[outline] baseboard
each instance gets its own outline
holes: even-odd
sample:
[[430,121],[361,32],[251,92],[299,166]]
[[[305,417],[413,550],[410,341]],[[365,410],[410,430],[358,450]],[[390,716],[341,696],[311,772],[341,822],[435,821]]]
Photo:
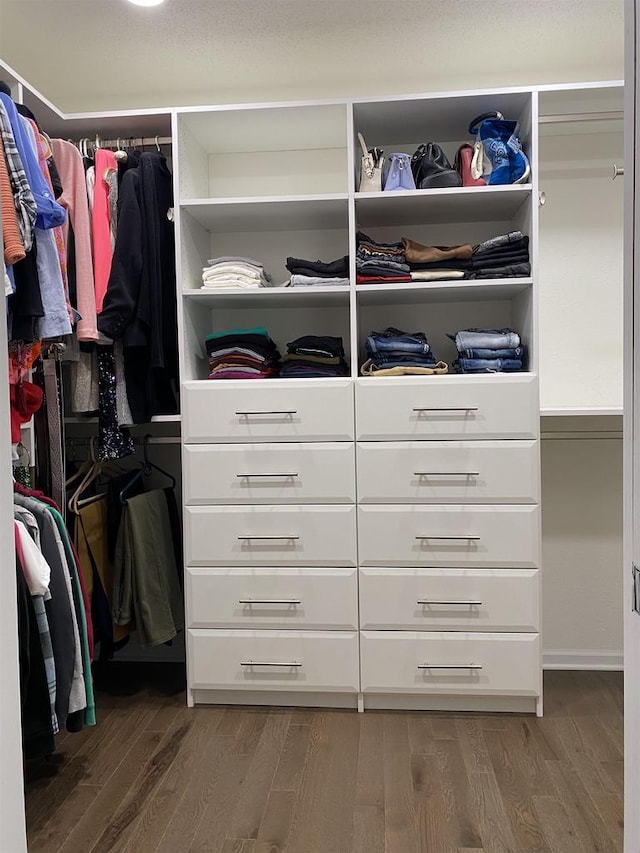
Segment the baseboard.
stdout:
[[543,653],[543,669],[552,670],[623,670],[624,657],[623,652],[611,651],[575,650],[551,650]]

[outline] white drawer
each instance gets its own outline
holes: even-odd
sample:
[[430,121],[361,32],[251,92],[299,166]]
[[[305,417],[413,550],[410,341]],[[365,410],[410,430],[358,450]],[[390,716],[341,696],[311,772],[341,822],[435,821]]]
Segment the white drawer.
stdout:
[[317,692],[359,692],[358,634],[354,632],[212,630],[189,630],[188,635],[188,657],[191,689],[275,690]]
[[195,566],[289,566],[348,567],[356,565],[356,506],[330,506],[300,506],[282,507],[278,506],[228,507],[187,507],[185,511],[185,554],[187,564]]
[[539,408],[537,378],[530,374],[518,376],[506,374],[475,376],[459,376],[406,377],[396,378],[369,378],[356,380],[356,438],[365,441],[378,441],[391,438],[411,440],[468,438],[489,439],[537,438],[539,431]]
[[361,669],[362,691],[370,693],[409,693],[535,696],[539,694],[541,665],[538,634],[451,633],[395,632],[362,631],[361,636]]
[[362,442],[357,444],[358,501],[364,503],[536,503],[539,498],[539,466],[537,441],[502,441]]
[[355,503],[355,455],[353,443],[326,443],[185,445],[183,457],[185,503],[190,505],[241,504]]
[[438,631],[442,630],[536,632],[540,629],[540,599],[539,570],[477,569],[416,569],[362,568],[359,579],[361,628],[373,630],[399,630]]
[[305,568],[233,568],[191,568],[186,572],[188,627],[311,629],[353,630],[358,628],[358,593],[356,569],[330,568],[315,569]]
[[268,380],[217,382],[213,381],[187,382],[182,385],[183,439],[185,443],[207,443],[321,441],[327,440],[346,441],[354,438],[354,410],[352,381],[347,379],[306,381],[267,379]]
[[432,506],[365,505],[358,508],[358,531],[360,566],[488,567],[534,568],[540,565],[538,508],[534,506],[472,506],[468,505]]

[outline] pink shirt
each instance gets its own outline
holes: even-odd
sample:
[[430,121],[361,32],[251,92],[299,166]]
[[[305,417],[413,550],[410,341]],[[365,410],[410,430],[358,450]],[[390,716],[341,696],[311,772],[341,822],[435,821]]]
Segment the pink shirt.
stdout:
[[110,228],[109,195],[109,186],[104,179],[109,169],[117,169],[117,163],[113,152],[105,149],[98,149],[95,153],[95,174],[96,174],[92,215],[92,227],[94,258],[95,297],[97,313],[101,312],[110,274],[113,255]]

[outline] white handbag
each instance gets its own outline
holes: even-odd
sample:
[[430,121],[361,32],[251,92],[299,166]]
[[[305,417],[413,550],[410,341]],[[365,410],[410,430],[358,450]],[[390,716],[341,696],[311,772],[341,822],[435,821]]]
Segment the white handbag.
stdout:
[[381,155],[377,161],[367,148],[363,135],[358,132],[358,137],[362,151],[360,178],[358,192],[382,192],[382,170],[384,159]]

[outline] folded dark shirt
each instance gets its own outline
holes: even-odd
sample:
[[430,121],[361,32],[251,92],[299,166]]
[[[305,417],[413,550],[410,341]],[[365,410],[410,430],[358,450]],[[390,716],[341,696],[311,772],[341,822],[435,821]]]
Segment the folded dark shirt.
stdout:
[[286,265],[287,270],[293,274],[311,275],[317,277],[348,277],[349,273],[349,255],[343,257],[330,262],[314,261],[289,257],[287,258]]
[[507,266],[512,264],[529,262],[529,255],[528,251],[521,250],[516,252],[504,253],[499,256],[493,254],[487,258],[485,255],[475,256],[470,260],[456,260],[437,262],[418,262],[410,264],[411,270],[460,270],[464,271],[469,270],[483,269],[491,267]]
[[337,356],[344,357],[344,351],[343,342],[342,337],[305,335],[292,341],[287,344],[288,353],[304,354],[316,356]]
[[531,267],[530,263],[521,263],[509,265],[505,267],[492,267],[466,271],[464,276],[465,280],[522,277],[529,277],[531,274]]

